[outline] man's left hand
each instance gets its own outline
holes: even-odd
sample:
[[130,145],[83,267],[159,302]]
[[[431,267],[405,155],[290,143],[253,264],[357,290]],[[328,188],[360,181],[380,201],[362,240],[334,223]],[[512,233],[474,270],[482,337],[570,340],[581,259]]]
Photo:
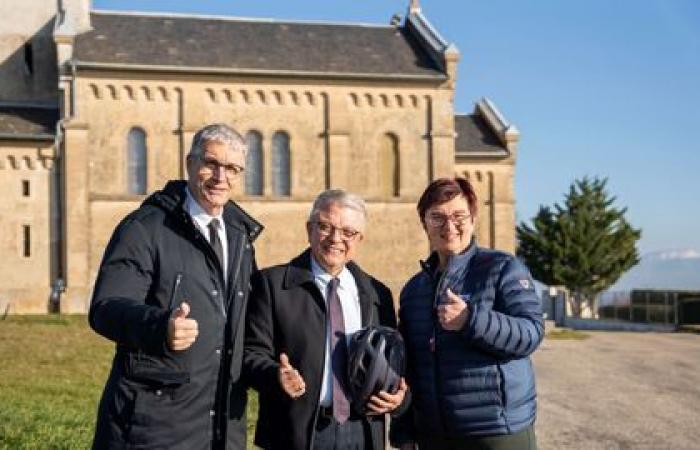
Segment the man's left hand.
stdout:
[[465,301],[459,296],[455,294],[448,288],[446,291],[446,300],[437,307],[437,317],[443,329],[453,331],[458,331],[463,328],[468,318],[469,310]]
[[388,413],[394,410],[403,402],[407,389],[407,385],[403,377],[401,378],[398,389],[393,395],[385,391],[381,391],[376,395],[371,396],[367,403],[367,407],[369,410],[368,414],[373,415],[379,415]]

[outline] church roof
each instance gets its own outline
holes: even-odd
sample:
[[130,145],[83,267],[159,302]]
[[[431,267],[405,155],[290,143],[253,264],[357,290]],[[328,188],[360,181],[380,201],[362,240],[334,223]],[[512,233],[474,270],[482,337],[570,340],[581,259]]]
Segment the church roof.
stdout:
[[455,143],[455,152],[456,156],[505,157],[509,155],[509,151],[483,117],[477,113],[472,114],[461,114],[455,115],[455,130],[456,134]]
[[21,105],[4,105],[0,104],[0,139],[20,139],[37,140],[35,139],[47,140],[54,139],[56,130],[56,126],[59,119],[59,112],[58,108],[49,108],[41,106]]
[[161,15],[142,13],[103,12],[91,12],[92,31],[76,36],[73,58],[78,66],[91,67],[124,67],[181,71],[328,77],[379,78],[401,78],[438,81],[446,79],[446,74],[439,69],[406,28],[390,26],[278,21],[183,15]]

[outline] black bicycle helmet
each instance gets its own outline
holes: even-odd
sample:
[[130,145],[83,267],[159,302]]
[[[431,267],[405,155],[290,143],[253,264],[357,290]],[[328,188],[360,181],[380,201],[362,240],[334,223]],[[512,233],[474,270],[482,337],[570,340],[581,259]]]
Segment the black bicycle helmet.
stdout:
[[367,411],[366,404],[370,397],[382,390],[394,394],[399,386],[400,378],[404,375],[405,361],[405,349],[403,340],[399,332],[392,328],[381,326],[364,328],[356,333],[351,338],[348,351],[348,386],[352,401],[352,406],[359,413],[364,415]]

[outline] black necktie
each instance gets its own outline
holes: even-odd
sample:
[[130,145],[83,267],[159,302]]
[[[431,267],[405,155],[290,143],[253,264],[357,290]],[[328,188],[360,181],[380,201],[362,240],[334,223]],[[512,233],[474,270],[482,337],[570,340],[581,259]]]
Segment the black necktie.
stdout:
[[329,281],[327,294],[330,322],[331,344],[331,361],[333,376],[333,398],[332,402],[333,416],[338,423],[344,423],[350,417],[350,404],[345,390],[346,382],[347,349],[346,346],[344,321],[341,303],[337,292],[339,281],[336,277]]
[[218,231],[220,224],[218,218],[213,218],[208,225],[209,235],[210,236],[209,240],[210,244],[214,251],[218,259],[222,272],[224,271],[223,256],[223,248],[221,242],[219,238]]

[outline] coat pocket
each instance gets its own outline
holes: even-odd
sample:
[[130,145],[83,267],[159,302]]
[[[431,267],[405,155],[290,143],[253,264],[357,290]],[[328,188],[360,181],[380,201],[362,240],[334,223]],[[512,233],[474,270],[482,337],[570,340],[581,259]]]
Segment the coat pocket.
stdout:
[[172,398],[172,389],[141,389],[136,390],[133,410],[128,437],[129,448],[138,449],[163,449],[172,448],[183,436],[178,436],[178,429],[183,425],[178,422],[177,407]]
[[174,359],[168,355],[156,357],[139,352],[129,353],[127,375],[129,379],[155,388],[179,386],[190,382],[190,373],[185,366],[184,361]]

